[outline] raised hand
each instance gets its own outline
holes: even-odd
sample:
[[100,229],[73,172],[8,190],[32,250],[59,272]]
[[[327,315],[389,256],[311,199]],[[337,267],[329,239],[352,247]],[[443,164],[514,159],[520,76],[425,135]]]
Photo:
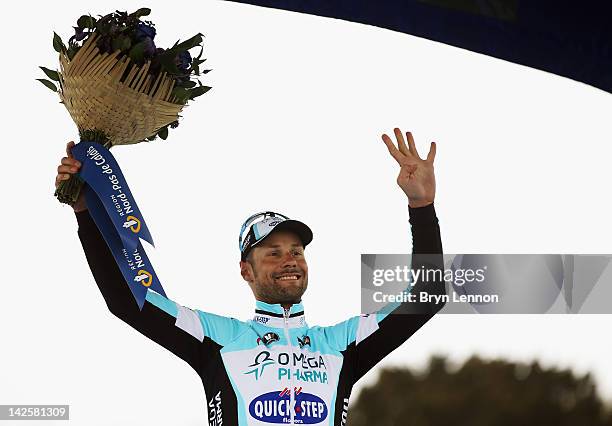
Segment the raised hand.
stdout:
[[430,150],[425,161],[419,157],[412,134],[406,131],[406,137],[408,141],[407,147],[402,133],[399,128],[395,128],[394,131],[397,141],[397,148],[388,135],[383,134],[382,139],[389,151],[391,155],[401,167],[397,178],[397,182],[400,187],[408,197],[410,207],[417,208],[433,203],[435,196],[435,178],[433,165],[436,152],[436,146],[435,142],[431,142]]

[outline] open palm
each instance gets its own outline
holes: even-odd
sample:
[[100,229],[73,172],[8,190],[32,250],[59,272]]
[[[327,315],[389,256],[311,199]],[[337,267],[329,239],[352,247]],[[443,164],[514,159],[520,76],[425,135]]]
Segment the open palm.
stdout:
[[382,139],[386,145],[390,153],[400,166],[400,171],[397,180],[398,184],[407,196],[411,207],[421,207],[433,203],[435,195],[435,178],[433,165],[436,152],[436,146],[435,141],[431,143],[430,150],[425,160],[421,159],[418,154],[411,132],[406,132],[406,137],[408,141],[407,147],[401,129],[395,128],[394,131],[397,141],[397,148],[388,135],[383,134]]

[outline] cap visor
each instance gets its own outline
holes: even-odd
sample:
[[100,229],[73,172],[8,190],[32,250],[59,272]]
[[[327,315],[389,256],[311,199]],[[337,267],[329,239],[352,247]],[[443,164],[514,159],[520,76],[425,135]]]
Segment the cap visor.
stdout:
[[267,235],[269,235],[278,230],[284,230],[292,232],[296,234],[301,240],[305,248],[313,239],[313,234],[311,230],[308,226],[301,222],[293,219],[289,219],[282,222],[275,226],[273,230]]

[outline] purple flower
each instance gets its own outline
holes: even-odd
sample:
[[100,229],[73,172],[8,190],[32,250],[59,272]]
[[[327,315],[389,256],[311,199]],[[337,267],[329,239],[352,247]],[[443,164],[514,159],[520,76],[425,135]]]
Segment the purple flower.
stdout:
[[180,70],[186,72],[189,68],[191,66],[192,58],[189,52],[190,51],[183,51],[178,54],[176,61],[176,64],[179,69]]
[[142,22],[139,22],[137,27],[135,31],[135,38],[137,41],[141,41],[146,38],[150,38],[152,41],[155,37],[156,33],[156,29],[153,27],[146,24]]
[[73,27],[75,31],[74,40],[76,41],[80,41],[84,39],[86,37],[87,33],[85,33],[83,28],[77,27]]
[[145,57],[150,58],[156,53],[156,47],[152,39],[148,37],[147,37],[143,39],[144,44],[144,48],[143,52]]

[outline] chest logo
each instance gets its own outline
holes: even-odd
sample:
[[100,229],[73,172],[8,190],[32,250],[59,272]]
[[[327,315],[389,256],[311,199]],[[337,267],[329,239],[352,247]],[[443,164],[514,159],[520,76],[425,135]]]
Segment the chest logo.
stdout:
[[254,418],[262,422],[281,424],[289,423],[292,412],[296,423],[302,424],[314,424],[322,422],[328,417],[328,409],[326,404],[321,398],[316,395],[305,392],[301,392],[301,388],[294,392],[294,402],[292,407],[291,402],[291,396],[289,390],[268,392],[257,397],[252,400],[249,405],[249,414]]
[[268,345],[273,342],[281,340],[278,334],[273,332],[269,332],[264,334],[260,339],[258,336],[257,343],[258,345],[261,341],[264,345]]
[[301,337],[303,338],[298,338],[299,347],[302,348],[305,346],[310,346],[311,344],[310,337],[306,335],[305,335]]

